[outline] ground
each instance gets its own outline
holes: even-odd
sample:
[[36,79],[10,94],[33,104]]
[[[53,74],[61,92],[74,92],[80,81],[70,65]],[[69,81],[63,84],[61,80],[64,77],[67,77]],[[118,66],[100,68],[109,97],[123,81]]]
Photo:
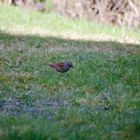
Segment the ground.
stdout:
[[[140,55],[139,32],[100,25],[89,23],[85,21],[75,21],[56,15],[39,14],[35,12],[31,13],[25,13],[17,8],[4,6],[0,7],[2,13],[0,17],[0,84],[0,139],[30,139],[36,140],[53,139],[99,139],[140,139],[140,97]],[[73,62],[74,68],[64,74],[58,73],[52,69],[47,67],[46,64],[67,60]],[[127,35],[127,39],[122,37]],[[16,15],[11,17],[9,14]],[[6,12],[8,9],[10,12]]]

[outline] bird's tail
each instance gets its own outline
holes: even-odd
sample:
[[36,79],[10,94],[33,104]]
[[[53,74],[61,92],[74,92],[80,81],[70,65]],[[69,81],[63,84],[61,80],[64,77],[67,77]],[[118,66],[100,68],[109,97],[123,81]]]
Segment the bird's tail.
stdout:
[[54,65],[52,64],[48,64],[45,66],[54,67]]

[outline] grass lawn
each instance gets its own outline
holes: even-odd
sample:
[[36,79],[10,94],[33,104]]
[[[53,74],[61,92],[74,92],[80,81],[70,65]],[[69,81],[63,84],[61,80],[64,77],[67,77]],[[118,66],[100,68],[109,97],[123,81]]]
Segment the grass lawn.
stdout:
[[[140,51],[140,32],[112,27],[89,23],[83,20],[71,20],[52,13],[48,14],[42,14],[34,12],[26,12],[14,7],[8,7],[4,5],[0,5],[0,140],[46,140],[90,140],[139,140],[140,138]],[[57,72],[50,68],[46,67],[46,64],[57,62],[67,60],[73,62],[74,68],[63,74]],[[126,44],[127,41],[131,43]]]

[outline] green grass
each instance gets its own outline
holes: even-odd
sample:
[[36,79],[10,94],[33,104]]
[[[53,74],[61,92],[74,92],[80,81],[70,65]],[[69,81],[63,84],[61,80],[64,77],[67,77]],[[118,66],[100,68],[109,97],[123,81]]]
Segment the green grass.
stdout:
[[[104,139],[106,140],[111,139],[124,140],[122,139],[135,140],[140,139],[140,68],[140,45],[126,44],[110,41],[80,40],[62,39],[62,37],[58,37],[38,35],[30,35],[30,32],[27,32],[26,28],[30,29],[37,27],[47,30],[61,32],[77,32],[91,34],[101,33],[113,35],[116,39],[122,32],[119,28],[117,33],[113,33],[111,29],[102,25],[102,32],[99,24],[92,30],[89,29],[95,25],[84,21],[75,21],[53,14],[46,15],[33,12],[29,14],[17,8],[2,6],[0,8],[0,21],[0,105],[0,139],[5,140],[43,140],[47,139],[82,140],[91,139],[99,140]],[[56,72],[52,69],[46,67],[46,64],[56,62],[62,61],[65,60],[73,61],[74,68],[69,71],[69,72],[62,74]],[[19,28],[16,28],[17,25],[22,28],[24,35],[20,34],[16,35],[12,34],[13,28],[18,34]],[[132,36],[137,38],[139,37],[138,32],[131,31]],[[79,24],[79,28],[75,27]]]
[[136,29],[136,31],[132,30],[127,30],[129,29],[124,28],[112,27],[108,25],[103,25],[98,23],[86,22],[88,21],[82,19],[80,20],[73,20],[59,15],[55,13],[47,13],[49,14],[43,13],[45,14],[34,12],[27,12],[22,10],[18,8],[12,7],[8,7],[4,5],[0,5],[0,15],[0,30],[8,32],[6,31],[9,31],[10,32],[16,29],[16,30],[24,32],[29,33],[36,31],[36,30],[42,32],[46,31],[57,33],[63,32],[67,33],[67,32],[71,34],[72,35],[73,33],[77,33],[81,35],[85,35],[85,34],[90,36],[93,35],[102,35],[104,39],[107,36],[111,37],[115,36],[118,40],[119,39],[128,41],[131,37],[131,39],[136,39],[140,41],[140,29]]

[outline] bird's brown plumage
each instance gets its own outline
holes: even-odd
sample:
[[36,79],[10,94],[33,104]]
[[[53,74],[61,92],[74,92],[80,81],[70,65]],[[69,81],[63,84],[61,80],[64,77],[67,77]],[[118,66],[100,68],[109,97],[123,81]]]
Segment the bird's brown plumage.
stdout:
[[73,67],[72,63],[70,62],[59,62],[61,63],[51,64],[47,65],[53,68],[57,71],[63,73],[63,72],[67,72],[69,69]]

